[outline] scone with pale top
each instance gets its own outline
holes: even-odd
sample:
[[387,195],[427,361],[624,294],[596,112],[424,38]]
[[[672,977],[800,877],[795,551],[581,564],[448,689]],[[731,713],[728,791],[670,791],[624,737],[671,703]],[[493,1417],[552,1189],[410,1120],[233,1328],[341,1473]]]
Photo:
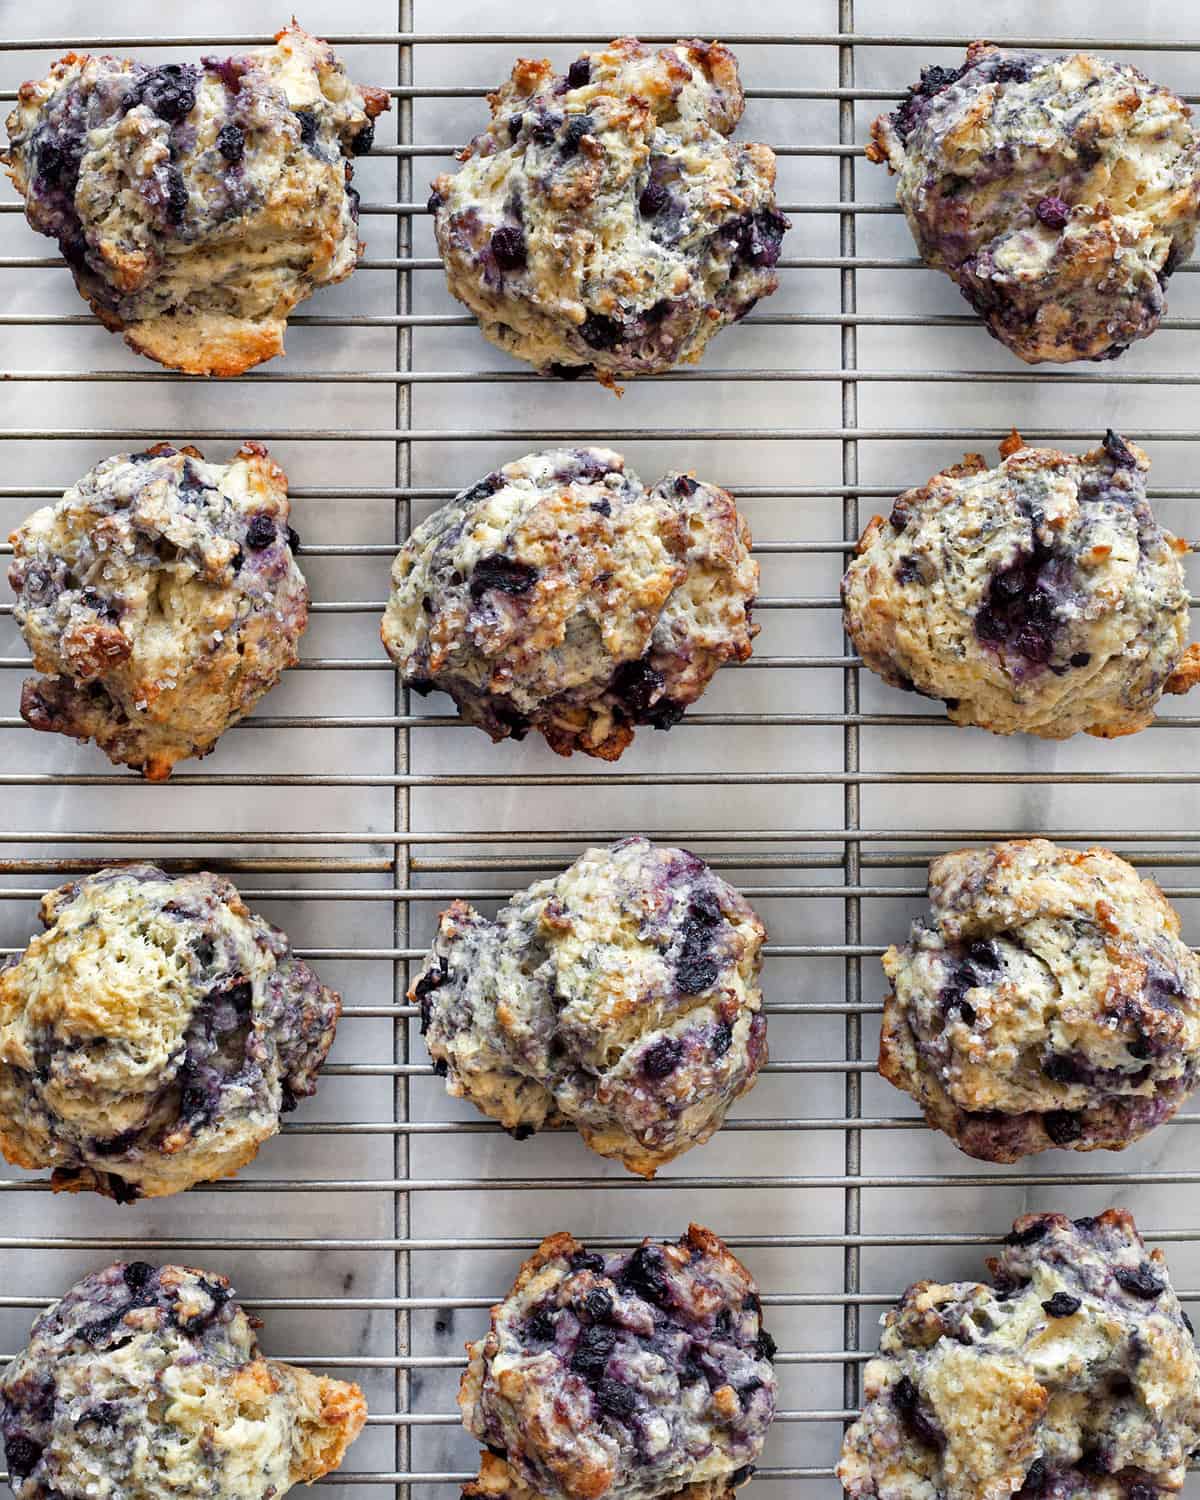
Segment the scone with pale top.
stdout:
[[461,154],[462,168],[437,179],[429,202],[450,291],[474,313],[485,336],[498,347],[546,372],[570,378],[589,373],[606,384],[698,360],[710,338],[779,286],[775,269],[788,223],[775,206],[775,156],[767,146],[730,140],[745,105],[735,58],[726,47],[693,39],[655,50],[627,36],[577,58],[562,76],[545,60],[520,59],[507,83],[490,96],[491,122]]
[[846,1434],[837,1475],[851,1500],[1131,1500],[1147,1500],[1183,1489],[1188,1457],[1200,1441],[1200,1365],[1190,1322],[1170,1284],[1162,1250],[1148,1252],[1129,1213],[1111,1208],[1096,1218],[1069,1219],[1053,1212],[1018,1218],[999,1256],[988,1261],[994,1284],[916,1282],[885,1317],[879,1355],[865,1367],[863,1413]]
[[226,1277],[191,1268],[122,1262],[86,1277],[34,1322],[28,1344],[0,1376],[0,1431],[15,1500],[184,1500],[278,1500],[296,1484],[308,1484],[337,1468],[366,1421],[366,1403],[358,1386],[262,1357],[254,1331],[259,1322],[243,1312]]
[[520,1139],[541,1129],[574,1124],[590,1148],[645,1176],[715,1133],[735,1099],[750,1089],[768,1055],[759,976],[765,929],[744,898],[694,854],[631,838],[583,854],[564,873],[520,891],[491,921],[462,901],[443,911],[431,953],[409,992],[435,1065],[453,1095],[466,1098]]
[[1006,1163],[1053,1146],[1075,1150],[1122,1149],[1176,1113],[1200,1077],[1200,962],[1180,936],[1180,919],[1157,886],[1105,848],[1075,851],[1035,838],[946,854],[932,861],[929,874],[930,913],[913,924],[908,944],[887,950],[882,963],[892,988],[885,1001],[880,1047],[880,1073],[916,1099],[931,1124],[947,1133],[970,1156]]
[[107,327],[123,332],[132,349],[188,373],[230,376],[283,352],[285,322],[292,308],[319,288],[350,276],[363,249],[358,239],[358,195],[351,186],[350,158],[371,148],[375,117],[390,106],[386,90],[356,87],[330,45],[309,35],[293,21],[270,47],[231,57],[155,66],[106,55],[66,54],[42,80],[23,84],[8,122],[9,146],[4,157],[33,229],[57,239],[80,293]]
[[292,953],[284,934],[248,910],[230,882],[206,872],[172,877],[152,865],[133,864],[106,869],[51,892],[42,900],[41,917],[47,929],[0,970],[0,1149],[7,1160],[26,1169],[52,1168],[55,1189],[92,1189],[122,1202],[180,1192],[196,1183],[231,1176],[279,1129],[280,1116],[316,1090],[318,1072],[333,1042],[341,999]]
[[677,1244],[646,1239],[632,1251],[593,1253],[567,1233],[552,1234],[524,1264],[509,1295],[492,1309],[487,1335],[468,1346],[469,1364],[461,1383],[459,1402],[466,1430],[485,1446],[479,1476],[463,1490],[469,1500],[725,1500],[752,1475],[776,1408],[775,1341],[765,1329],[759,1292],[749,1272],[713,1232],[692,1223]]
[[1180,557],[1189,547],[1159,525],[1145,497],[1150,462],[1141,450],[1110,431],[1101,446],[1082,455],[1026,446],[1015,431],[1001,446],[1001,463],[993,470],[976,454],[897,498],[888,519],[873,517],[842,582],[844,625],[865,664],[891,685],[943,700],[953,723],[1061,740],[1081,731],[1106,738],[1135,732],[1149,725],[1163,693],[1185,693],[1200,676],[1200,646],[1189,645],[1188,589]]
[[1112,359],[1156,329],[1165,310],[1167,279],[1192,250],[1200,207],[1200,142],[1185,103],[1131,65],[1087,53],[1046,55],[974,42],[960,68],[928,67],[897,110],[876,120],[866,155],[898,175],[897,193],[923,260],[951,276],[993,335],[1026,362]]
[[438,688],[453,697],[463,718],[499,740],[538,730],[558,754],[582,753],[615,761],[632,741],[637,725],[669,730],[700,695],[721,665],[748,658],[758,628],[750,618],[759,577],[748,526],[727,491],[674,472],[648,490],[610,449],[586,448],[533,453],[486,476],[420,524],[394,561],[391,593],[382,625],[383,643],[410,687],[422,694]]
[[33,728],[95,741],[114,763],[135,767],[152,780],[166,779],[179,759],[207,754],[224,731],[247,713],[298,659],[298,642],[307,624],[309,589],[293,555],[299,539],[291,527],[286,477],[260,444],[246,442],[227,465],[206,463],[197,449],[160,444],[143,453],[121,454],[101,462],[54,504],[36,512],[10,535],[15,556],[8,575],[16,596],[14,616],[41,674],[24,682],[21,714]]

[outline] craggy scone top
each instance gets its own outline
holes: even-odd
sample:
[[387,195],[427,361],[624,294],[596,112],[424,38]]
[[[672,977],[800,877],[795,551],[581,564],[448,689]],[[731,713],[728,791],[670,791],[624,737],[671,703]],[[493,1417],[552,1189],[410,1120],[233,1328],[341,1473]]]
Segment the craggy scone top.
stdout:
[[136,767],[152,780],[165,779],[179,759],[209,753],[224,730],[246,714],[296,660],[308,613],[308,588],[292,554],[299,541],[290,525],[286,477],[260,444],[245,443],[228,465],[206,463],[196,449],[161,444],[145,452],[119,455],[101,462],[54,504],[35,512],[11,536],[15,556],[8,578],[16,594],[15,617],[42,675],[24,682],[21,713],[33,728],[96,741],[114,763]]
[[4,156],[33,228],[58,240],[80,292],[106,326],[123,331],[131,347],[173,368],[196,374],[234,375],[281,352],[287,315],[316,289],[349,276],[359,257],[357,193],[350,186],[349,157],[371,148],[374,117],[390,106],[386,90],[357,88],[332,49],[294,23],[279,33],[275,46],[224,59],[152,67],[133,60],[69,53],[41,81],[24,83],[8,122],[10,145]]
[[122,1262],[86,1277],[34,1323],[28,1345],[0,1376],[0,1429],[15,1500],[63,1500],[104,1495],[112,1500],[179,1500],[183,1496],[219,1500],[279,1500],[294,1484],[309,1483],[336,1468],[366,1422],[366,1404],[359,1387],[262,1357],[253,1330],[258,1324],[243,1311],[225,1277],[190,1268]]
[[616,759],[631,742],[637,724],[668,730],[698,698],[722,663],[747,659],[757,629],[750,616],[759,578],[748,527],[727,491],[672,472],[650,490],[609,449],[587,448],[533,453],[488,475],[419,525],[396,558],[381,636],[389,653],[415,691],[443,690],[454,698],[462,716],[499,740],[537,729],[555,751]]
[[752,1086],[768,1052],[759,977],[765,929],[744,898],[694,854],[632,838],[583,854],[564,873],[520,891],[491,921],[460,901],[442,914],[432,951],[410,991],[430,1053],[452,1094],[466,1098],[520,1139],[544,1127],[574,1125],[591,1148],[644,1176],[715,1133],[732,1103]]
[[462,1492],[470,1500],[644,1500],[683,1494],[690,1500],[720,1500],[750,1476],[775,1412],[774,1341],[762,1326],[762,1308],[753,1278],[716,1235],[693,1223],[677,1244],[646,1240],[632,1252],[591,1253],[568,1233],[554,1234],[525,1262],[510,1294],[492,1309],[489,1332],[468,1347],[469,1363],[458,1396],[465,1426],[485,1447],[479,1477]]
[[1195,1085],[1200,1071],[1200,962],[1180,936],[1180,919],[1156,885],[1106,849],[1068,850],[1035,838],[942,855],[929,866],[930,915],[914,922],[907,945],[888,949],[882,963],[893,988],[885,1001],[880,1048],[880,1073],[917,1100],[929,1121],[974,1157],[1006,1163],[1053,1146],[1078,1150],[1121,1149],[1175,1114]]
[[179,1192],[199,1182],[234,1175],[279,1128],[280,1116],[316,1090],[318,1072],[333,1041],[341,1000],[293,955],[284,934],[247,909],[232,884],[207,872],[171,877],[150,864],[131,864],[106,869],[47,894],[40,911],[46,930],[0,970],[0,1150],[8,1161],[28,1169],[52,1168],[54,1187],[74,1191],[90,1188],[123,1202]]
[[775,266],[788,223],[774,205],[775,158],[768,146],[729,140],[745,106],[734,55],[720,44],[686,40],[656,51],[627,36],[604,50],[583,54],[560,76],[546,60],[519,59],[508,82],[490,97],[492,121],[462,154],[463,168],[436,180],[430,206],[451,292],[475,314],[488,340],[541,370],[570,377],[590,372],[603,381],[664,370],[699,358],[709,338],[778,287]]
[[1144,492],[1150,463],[1142,451],[1110,431],[1101,447],[1082,455],[1025,446],[1016,432],[1001,445],[1002,463],[991,470],[977,454],[898,497],[888,519],[873,517],[842,580],[845,627],[866,665],[892,685],[944,700],[951,720],[1005,734],[1022,732],[1059,740],[1081,731],[1108,738],[1137,731],[1150,724],[1162,693],[1185,693],[1200,674],[1200,647],[1186,645],[1189,628],[1188,592],[1180,555],[1189,549],[1157,523]]
[[1183,1488],[1188,1456],[1200,1441],[1200,1368],[1190,1323],[1170,1285],[1162,1251],[1147,1252],[1130,1214],[1111,1208],[1098,1217],[1071,1221],[1057,1213],[1019,1217],[999,1256],[987,1262],[995,1284],[917,1282],[886,1317],[878,1356],[866,1366],[864,1411],[846,1435],[837,1474],[851,1500],[1106,1500],[1148,1500]]
[[1192,248],[1200,202],[1200,145],[1185,104],[1130,65],[1087,54],[1047,56],[975,42],[960,69],[929,68],[896,111],[875,121],[867,156],[900,175],[896,192],[924,261],[948,273],[999,340],[1028,362],[1113,358],[1155,330],[1165,309],[1164,284]]

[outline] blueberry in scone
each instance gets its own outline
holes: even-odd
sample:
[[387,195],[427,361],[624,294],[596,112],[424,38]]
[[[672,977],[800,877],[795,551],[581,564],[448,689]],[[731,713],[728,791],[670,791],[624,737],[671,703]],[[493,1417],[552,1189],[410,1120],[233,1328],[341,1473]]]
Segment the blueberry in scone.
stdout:
[[1026,446],[1015,432],[1001,445],[1002,463],[991,470],[977,454],[898,497],[888,519],[872,518],[841,584],[846,630],[866,665],[891,685],[945,700],[950,720],[1004,734],[1022,732],[1057,740],[1081,731],[1108,738],[1135,732],[1151,723],[1161,694],[1186,692],[1200,676],[1200,645],[1185,646],[1189,629],[1188,591],[1180,557],[1189,547],[1158,525],[1145,496],[1149,462],[1142,450],[1110,431],[1101,447],[1082,455]]
[[928,67],[897,110],[876,120],[866,155],[899,175],[897,193],[923,260],[952,278],[995,336],[1026,362],[1112,359],[1155,330],[1166,308],[1165,287],[1171,274],[1192,249],[1200,206],[1200,144],[1187,107],[1169,90],[1153,83],[1131,65],[1083,53],[1048,56],[975,42],[960,68]]
[[649,1178],[666,1162],[712,1136],[735,1100],[752,1086],[768,1053],[759,981],[764,927],[743,897],[693,854],[630,837],[604,849],[589,849],[562,874],[522,890],[491,920],[459,900],[442,913],[435,943],[408,996],[419,1007],[421,1032],[451,1095],[466,1098],[520,1140],[545,1127],[575,1126],[592,1149]]
[[748,659],[758,628],[750,619],[759,576],[747,525],[727,491],[673,472],[648,491],[614,451],[590,447],[533,453],[490,474],[420,524],[395,560],[381,638],[409,686],[423,694],[437,687],[454,698],[462,717],[496,739],[520,739],[533,727],[562,756],[577,750],[609,761],[620,757],[640,724],[668,730],[699,697],[721,664]]
[[1156,885],[1106,849],[1068,850],[1035,838],[945,854],[929,865],[930,914],[914,921],[907,945],[887,949],[882,963],[892,988],[885,1000],[879,1059],[882,1076],[917,1100],[929,1122],[976,1158],[1007,1163],[1051,1147],[1120,1150],[1175,1114],[1200,1077],[1200,963],[1180,935],[1179,917]]
[[493,1308],[486,1336],[468,1346],[469,1364],[460,1386],[459,1403],[466,1430],[484,1445],[479,1477],[462,1492],[470,1500],[642,1500],[679,1495],[689,1500],[721,1500],[750,1477],[775,1412],[774,1341],[764,1327],[758,1290],[750,1274],[714,1233],[693,1223],[677,1244],[646,1239],[632,1252],[591,1253],[568,1233],[552,1234],[524,1264],[509,1295]]
[[286,477],[260,444],[246,443],[227,465],[205,463],[197,450],[161,444],[143,453],[121,454],[100,463],[55,503],[34,513],[11,536],[15,558],[8,575],[16,596],[15,617],[41,675],[24,682],[20,713],[33,728],[96,741],[114,763],[135,767],[152,780],[166,779],[179,759],[208,754],[224,730],[244,716],[298,659],[298,642],[307,624],[308,588],[292,554],[299,541],[290,527]]
[[1129,1212],[1110,1208],[1098,1217],[1071,1221],[1057,1212],[1018,1217],[1000,1255],[987,1261],[994,1284],[920,1282],[910,1287],[885,1319],[878,1357],[866,1366],[864,1410],[846,1435],[837,1474],[852,1500],[1004,1500],[1147,1500],[1183,1489],[1188,1456],[1200,1441],[1200,1367],[1190,1322],[1169,1282],[1162,1251],[1147,1252]]
[[121,1262],[87,1276],[34,1322],[27,1345],[0,1376],[0,1431],[16,1500],[82,1500],[102,1496],[117,1500],[278,1500],[295,1484],[307,1484],[337,1468],[366,1421],[366,1405],[360,1387],[263,1357],[253,1330],[259,1325],[241,1308],[226,1277],[192,1268]]
[[735,58],[723,45],[692,40],[654,50],[627,36],[601,50],[583,54],[560,76],[547,60],[520,59],[507,83],[490,96],[491,122],[461,155],[462,169],[436,179],[429,202],[450,291],[473,312],[486,339],[541,371],[571,378],[588,372],[610,386],[616,378],[659,372],[699,359],[710,337],[778,288],[777,263],[788,222],[775,207],[775,156],[767,146],[730,140],[745,105]]
[[24,83],[8,123],[10,145],[3,155],[34,229],[57,240],[82,296],[108,328],[123,332],[130,347],[173,368],[196,374],[235,375],[282,352],[287,316],[299,301],[352,273],[363,248],[358,239],[358,205],[349,158],[371,148],[375,117],[390,106],[387,91],[354,86],[334,50],[293,23],[278,34],[275,46],[227,58],[155,66],[107,55],[66,54],[41,81]]
[[284,934],[248,910],[231,883],[207,872],[172,877],[148,863],[110,867],[45,895],[40,914],[46,930],[0,970],[0,1150],[11,1163],[29,1169],[52,1168],[55,1190],[94,1190],[122,1202],[176,1193],[200,1182],[232,1176],[279,1130],[280,1116],[315,1091],[319,1071],[332,1044],[342,1004],[292,952]]

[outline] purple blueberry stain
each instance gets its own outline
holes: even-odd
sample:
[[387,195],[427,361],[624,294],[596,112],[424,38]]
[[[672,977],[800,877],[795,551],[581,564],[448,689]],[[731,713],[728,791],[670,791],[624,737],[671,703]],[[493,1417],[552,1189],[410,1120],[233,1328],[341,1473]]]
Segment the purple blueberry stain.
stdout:
[[642,1069],[648,1078],[657,1081],[664,1079],[676,1070],[682,1060],[683,1054],[683,1044],[675,1037],[666,1037],[661,1039],[646,1050],[642,1060]]
[[594,312],[589,313],[579,328],[579,335],[589,347],[602,351],[612,350],[620,343],[622,335],[622,325],[614,318]]
[[533,588],[539,576],[537,568],[497,554],[479,559],[473,570],[469,586],[469,592],[472,599],[478,600],[488,591],[493,590],[512,596],[524,595]]
[[1035,207],[1035,213],[1039,222],[1049,228],[1060,230],[1069,222],[1071,215],[1071,208],[1062,198],[1055,196],[1047,196],[1039,200]]
[[216,146],[223,158],[230,164],[238,164],[243,161],[245,153],[245,137],[243,129],[234,122],[221,127],[216,139]]
[[278,534],[277,522],[273,516],[259,511],[252,516],[247,527],[245,542],[250,549],[257,551],[265,549],[274,543]]
[[501,270],[508,271],[517,270],[525,267],[527,260],[527,249],[524,233],[520,228],[513,226],[505,226],[495,230],[491,237],[491,250],[497,264]]
[[167,64],[149,70],[140,77],[127,96],[126,110],[143,104],[160,118],[172,124],[182,121],[195,107],[199,70],[188,64]]
[[591,75],[591,59],[585,56],[577,59],[572,63],[566,75],[569,88],[574,89],[584,88],[589,82]]

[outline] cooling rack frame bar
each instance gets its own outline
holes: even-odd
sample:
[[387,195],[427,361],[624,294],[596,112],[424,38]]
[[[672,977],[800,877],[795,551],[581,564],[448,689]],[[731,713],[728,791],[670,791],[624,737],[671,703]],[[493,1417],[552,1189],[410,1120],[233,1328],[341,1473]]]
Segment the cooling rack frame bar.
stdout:
[[[863,937],[863,901],[912,898],[918,886],[870,882],[869,871],[919,871],[935,846],[1013,835],[1014,829],[888,829],[863,826],[862,788],[883,785],[1180,786],[1200,784],[1200,772],[880,771],[863,766],[862,729],[949,726],[940,715],[864,711],[855,655],[759,656],[739,669],[839,673],[842,712],[694,712],[677,728],[819,726],[839,731],[840,770],[767,773],[437,774],[414,771],[413,733],[461,726],[452,716],[417,714],[397,677],[390,714],[261,714],[238,731],[373,730],[391,736],[391,774],[179,774],[175,786],[380,788],[388,793],[392,828],[377,832],[282,833],[274,842],[312,852],[202,858],[205,844],[255,845],[258,835],[170,829],[0,832],[0,901],[34,901],[53,881],[104,863],[91,849],[157,851],[167,869],[210,868],[244,877],[337,877],[337,885],[246,884],[249,899],[390,903],[391,946],[297,948],[307,958],[389,965],[391,1004],[345,1006],[344,1024],[393,1019],[390,1061],[330,1064],[330,1077],[389,1079],[390,1119],[287,1123],[284,1137],[391,1137],[390,1176],[234,1180],[197,1189],[204,1196],[356,1192],[390,1200],[390,1236],[161,1236],[149,1252],[336,1251],[388,1257],[391,1296],[247,1298],[252,1310],[358,1312],[391,1317],[390,1354],[294,1356],[315,1368],[390,1374],[393,1409],[371,1414],[371,1426],[392,1430],[392,1468],[329,1475],[323,1487],[370,1486],[407,1496],[411,1485],[457,1486],[471,1474],[414,1467],[413,1431],[457,1424],[456,1412],[413,1410],[413,1373],[462,1368],[463,1358],[416,1351],[411,1315],[438,1309],[482,1312],[496,1296],[432,1296],[414,1290],[414,1255],[456,1251],[528,1253],[536,1237],[442,1238],[420,1233],[414,1210],[428,1194],[634,1191],[680,1197],[722,1187],[838,1193],[841,1233],[725,1235],[735,1251],[829,1250],[841,1260],[836,1289],[763,1295],[766,1306],[834,1309],[840,1321],[841,1347],[780,1351],[780,1366],[840,1366],[842,1406],[782,1410],[781,1424],[845,1424],[861,1400],[864,1314],[889,1305],[902,1288],[863,1286],[863,1251],[889,1247],[995,1247],[1003,1223],[977,1233],[865,1234],[863,1193],[981,1186],[1200,1184],[1200,1171],[1036,1171],[879,1174],[863,1171],[863,1135],[925,1129],[918,1116],[864,1113],[864,1081],[878,1069],[863,1053],[863,1021],[882,1007],[864,996],[862,962],[883,952]],[[766,957],[831,959],[841,966],[840,1000],[805,1001],[768,991],[767,1014],[841,1017],[841,1057],[774,1059],[768,1074],[841,1076],[841,1114],[736,1119],[729,1133],[837,1134],[845,1142],[841,1173],[717,1176],[696,1169],[651,1184],[615,1179],[414,1175],[411,1142],[425,1137],[498,1136],[500,1128],[487,1120],[414,1120],[409,1089],[431,1069],[409,1053],[408,971],[424,950],[411,944],[414,904],[503,895],[502,885],[473,885],[469,877],[522,876],[561,868],[554,845],[606,840],[635,830],[414,830],[412,798],[419,789],[525,787],[829,786],[839,790],[843,822],[837,828],[682,830],[656,836],[696,846],[718,868],[772,871],[775,881],[738,881],[750,896],[842,903],[841,942],[766,945]],[[415,427],[413,392],[442,385],[526,387],[540,378],[524,370],[414,369],[415,330],[470,327],[470,316],[416,313],[413,276],[441,269],[438,258],[414,254],[414,224],[427,210],[414,196],[414,162],[451,156],[454,145],[413,141],[416,101],[481,97],[485,87],[414,82],[414,54],[424,46],[483,44],[539,48],[597,42],[593,33],[417,32],[416,0],[396,0],[396,30],[331,36],[333,44],[395,50],[397,143],[372,153],[395,161],[393,201],[362,204],[362,214],[395,221],[391,254],[368,256],[359,273],[395,276],[391,313],[301,314],[295,326],[394,330],[392,370],[260,370],[229,385],[393,385],[392,427],[266,431],[258,435],[292,442],[380,442],[393,448],[392,485],[295,487],[295,498],[391,503],[390,541],[305,545],[302,557],[388,557],[409,532],[413,502],[449,499],[453,489],[413,484],[416,443],[708,440],[715,443],[832,441],[839,448],[839,484],[739,486],[735,474],[720,479],[743,497],[841,502],[842,538],[808,540],[800,512],[794,538],[757,544],[758,555],[844,554],[853,548],[868,503],[922,481],[915,473],[886,486],[861,483],[862,444],[941,440],[996,443],[1005,429],[882,427],[860,421],[859,390],[872,385],[1193,386],[1194,371],[1065,371],[860,368],[860,328],[971,328],[974,316],[859,313],[859,273],[923,270],[916,257],[859,254],[859,222],[900,212],[894,203],[859,201],[857,102],[896,100],[897,90],[858,85],[855,56],[863,48],[963,48],[971,36],[859,33],[853,0],[837,0],[837,32],[734,33],[728,44],[816,48],[829,62],[829,87],[747,87],[748,98],[836,103],[837,140],[779,142],[778,155],[836,163],[837,197],[784,203],[786,212],[836,221],[838,254],[783,257],[784,272],[836,271],[837,310],[750,316],[749,327],[837,328],[838,363],[824,368],[688,369],[660,377],[662,383],[792,383],[837,389],[839,425],[762,429],[682,427],[605,430]],[[140,37],[0,39],[0,53],[96,48],[257,46],[269,35]],[[1137,865],[1200,870],[1200,831],[1124,830],[1106,836]],[[154,370],[6,370],[9,384],[185,385],[190,378]],[[148,1249],[136,1235],[0,1235],[0,1255],[47,1251],[113,1253]],[[1160,53],[1200,52],[1200,42],[1058,37],[1007,37],[1004,44]],[[158,430],[116,427],[2,428],[0,441],[124,441],[160,437]],[[128,787],[123,774],[0,773],[2,788]],[[96,326],[89,314],[0,314],[1,328]],[[299,671],[391,671],[387,660],[313,655]],[[829,1481],[833,1467],[768,1464],[758,1471],[766,1481]],[[760,599],[764,610],[836,610],[835,597],[788,594]],[[62,272],[60,256],[0,256],[0,273]],[[317,597],[314,614],[378,613],[381,599]],[[1200,1220],[1194,1227],[1148,1225],[1152,1243],[1200,1243]],[[0,1180],[0,1205],[48,1192],[44,1181]],[[0,499],[49,500],[62,489],[6,484]],[[1094,441],[1094,431],[1071,427],[1027,433],[1034,440]],[[1129,434],[1157,443],[1196,442],[1194,428],[1139,432]],[[1071,826],[1045,835],[1068,842],[1105,841],[1105,832]],[[0,680],[6,701],[27,660],[3,657]],[[1150,487],[1152,498],[1200,499],[1200,486]],[[241,440],[246,432],[226,426],[188,433],[197,440]],[[787,870],[829,872],[829,884],[782,883]],[[0,1296],[0,1309],[36,1309],[44,1299],[38,1295]],[[1200,715],[1160,717],[1155,729],[1200,728]],[[509,845],[547,845],[545,854],[458,852]],[[6,851],[21,843],[69,850],[26,859]],[[1200,332],[1200,317],[1166,317],[1163,330]],[[1200,886],[1165,883],[1168,895],[1198,900]],[[1168,1129],[1200,1126],[1199,1110],[1181,1113]],[[388,887],[353,885],[354,876],[386,877]],[[592,1237],[604,1248],[629,1243],[620,1237]],[[432,874],[448,877],[437,889],[417,882]]]

